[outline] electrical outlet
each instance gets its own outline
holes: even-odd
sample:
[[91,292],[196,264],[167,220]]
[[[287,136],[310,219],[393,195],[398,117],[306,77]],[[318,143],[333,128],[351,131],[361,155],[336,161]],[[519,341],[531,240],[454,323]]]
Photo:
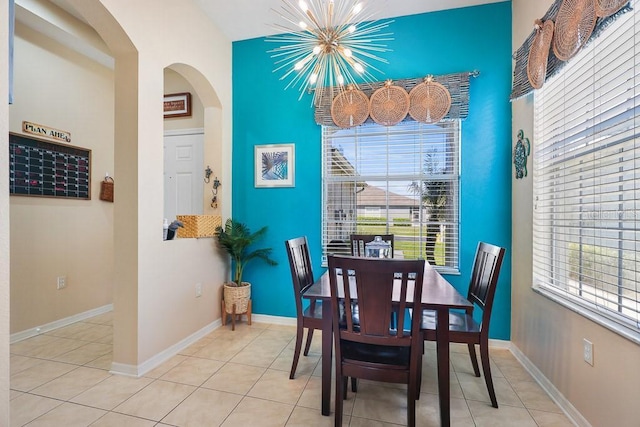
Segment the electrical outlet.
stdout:
[[64,276],[58,276],[57,279],[57,288],[58,290],[62,289],[66,287],[66,277]]
[[583,339],[583,355],[584,361],[592,366],[594,365],[593,348],[593,344],[589,341],[587,339]]
[[197,297],[201,297],[202,295],[202,284],[200,283],[196,283],[195,288],[195,296]]

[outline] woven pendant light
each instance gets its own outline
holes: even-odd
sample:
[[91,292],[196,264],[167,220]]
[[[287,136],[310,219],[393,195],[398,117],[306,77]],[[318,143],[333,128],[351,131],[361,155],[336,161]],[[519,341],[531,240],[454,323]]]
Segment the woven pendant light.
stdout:
[[393,126],[404,120],[409,110],[409,96],[404,88],[393,85],[391,80],[387,80],[383,87],[379,88],[371,95],[370,102],[370,114],[372,119],[378,124],[385,126]]
[[409,92],[410,103],[409,114],[415,121],[426,123],[434,123],[443,119],[448,112],[451,106],[451,97],[447,88],[441,84],[433,80],[433,76],[428,76],[423,83],[417,85]]
[[529,51],[527,66],[527,75],[531,86],[535,89],[541,88],[545,82],[547,69],[548,57],[549,52],[553,36],[554,28],[554,23],[550,20],[543,22],[537,19],[535,27],[536,29],[536,34]]
[[614,14],[624,7],[625,5],[629,3],[629,0],[595,0],[595,4],[596,14],[599,17],[607,17]]
[[369,113],[369,101],[365,93],[356,89],[354,85],[349,85],[346,90],[337,95],[332,102],[331,109],[331,114],[333,121],[338,127],[347,128],[358,126],[364,123],[368,117]]
[[594,0],[563,0],[556,18],[553,42],[553,50],[558,59],[563,61],[567,61],[577,53],[590,37],[595,26],[596,20],[595,4]]

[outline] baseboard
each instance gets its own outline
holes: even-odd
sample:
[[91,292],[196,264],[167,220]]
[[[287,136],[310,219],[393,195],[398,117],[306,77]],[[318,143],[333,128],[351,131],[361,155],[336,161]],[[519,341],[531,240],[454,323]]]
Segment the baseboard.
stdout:
[[289,317],[275,316],[259,314],[252,314],[252,321],[259,323],[267,323],[279,325],[293,326],[297,326],[297,319],[294,317]]
[[494,339],[489,339],[489,347],[492,348],[506,349],[509,350],[511,349],[512,345],[511,341],[502,340]]
[[107,305],[65,318],[23,331],[11,334],[10,339],[11,344],[60,328],[76,322],[85,320],[92,317],[109,312],[113,310],[113,304],[107,304]]
[[579,427],[593,427],[571,403],[554,385],[528,358],[517,346],[511,343],[510,350],[514,356],[532,376],[536,381],[574,424]]
[[168,348],[157,354],[141,364],[137,365],[124,364],[112,362],[110,373],[134,377],[140,377],[163,363],[179,353],[179,352],[188,347],[221,326],[221,319],[217,319],[189,336]]

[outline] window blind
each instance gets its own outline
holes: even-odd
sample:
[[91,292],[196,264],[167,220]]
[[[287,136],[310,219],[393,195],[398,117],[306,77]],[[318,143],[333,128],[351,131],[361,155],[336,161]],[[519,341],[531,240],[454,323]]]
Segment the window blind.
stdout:
[[606,324],[613,324],[617,330],[640,337],[640,144],[636,130],[640,122],[640,60],[636,55],[640,38],[636,9],[617,18],[602,35],[586,47],[536,93],[534,100],[534,264],[534,286],[550,292],[566,303],[575,304],[589,316]]
[[390,127],[368,124],[348,129],[326,126],[322,127],[323,151],[323,208],[322,225],[324,258],[329,253],[350,253],[349,234],[394,234],[395,256],[410,259],[426,259],[442,271],[458,271],[459,213],[459,166],[460,120],[428,124],[409,121]]

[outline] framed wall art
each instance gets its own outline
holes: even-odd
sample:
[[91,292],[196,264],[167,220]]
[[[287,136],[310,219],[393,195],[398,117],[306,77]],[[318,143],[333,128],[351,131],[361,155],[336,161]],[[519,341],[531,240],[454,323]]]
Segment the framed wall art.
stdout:
[[294,144],[274,144],[270,145],[259,145],[255,146],[255,187],[294,187],[295,165],[295,155]]
[[192,116],[191,107],[191,94],[187,92],[184,93],[164,94],[164,102],[163,109],[165,118],[184,117]]

